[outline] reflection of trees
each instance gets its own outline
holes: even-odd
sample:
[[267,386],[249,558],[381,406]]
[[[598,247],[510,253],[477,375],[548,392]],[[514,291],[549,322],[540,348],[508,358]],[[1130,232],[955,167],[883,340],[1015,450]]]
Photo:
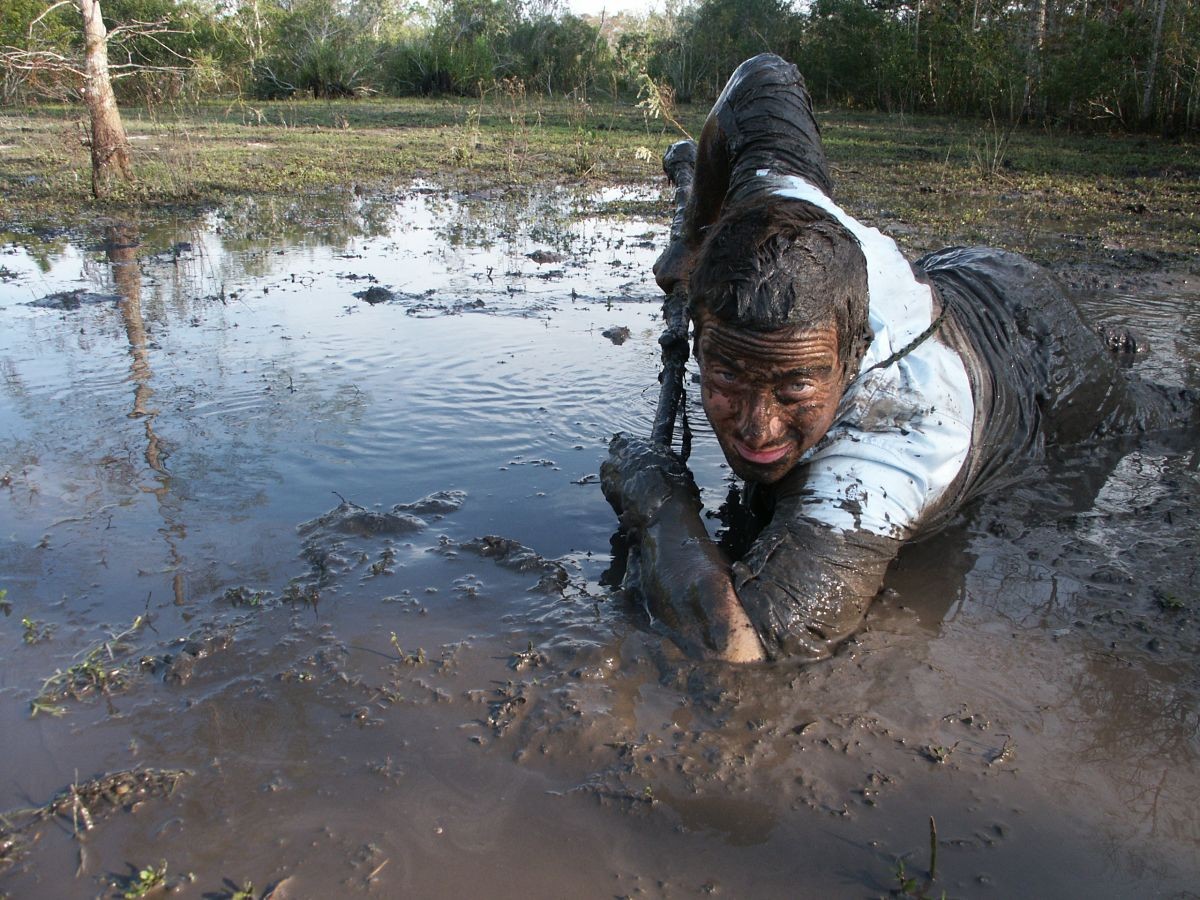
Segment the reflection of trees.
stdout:
[[1136,664],[1111,652],[1090,653],[1083,670],[1072,678],[1070,686],[1078,715],[1076,739],[1082,741],[1077,750],[1079,760],[1100,765],[1116,785],[1123,801],[1148,824],[1151,834],[1189,840],[1195,839],[1198,813],[1193,803],[1182,799],[1194,792],[1200,756],[1196,743],[1200,732],[1200,694],[1191,665],[1149,666],[1143,661]]
[[518,255],[534,244],[548,246],[565,253],[576,253],[581,238],[574,227],[585,213],[594,210],[594,204],[587,193],[560,189],[535,189],[527,191],[514,191],[499,197],[451,199],[447,196],[427,195],[424,199],[425,206],[440,225],[436,235],[451,248],[490,248],[500,235],[508,246],[510,255]]
[[[154,394],[146,331],[142,308],[141,274],[137,259],[138,233],[133,227],[125,225],[110,226],[106,232],[106,254],[111,266],[113,282],[121,298],[120,311],[129,344],[130,363],[130,378],[134,386],[133,408],[128,416],[143,421],[146,441],[143,457],[153,475],[154,487],[143,488],[155,496],[165,525],[162,533],[168,546],[170,567],[177,570],[181,562],[177,544],[186,536],[186,528],[179,519],[180,510],[178,502],[171,494],[171,476],[166,464],[168,454],[155,428],[158,411],[150,405]],[[182,573],[177,571],[174,580],[176,602],[183,602]]]
[[392,232],[395,204],[393,199],[385,197],[359,197],[350,192],[336,192],[326,194],[279,197],[268,196],[231,198],[214,214],[212,225],[227,249],[260,250],[261,254],[223,254],[220,265],[232,265],[236,258],[240,271],[221,272],[222,280],[233,281],[242,276],[260,277],[271,273],[275,264],[270,251],[313,245],[345,251],[355,239],[385,236]]

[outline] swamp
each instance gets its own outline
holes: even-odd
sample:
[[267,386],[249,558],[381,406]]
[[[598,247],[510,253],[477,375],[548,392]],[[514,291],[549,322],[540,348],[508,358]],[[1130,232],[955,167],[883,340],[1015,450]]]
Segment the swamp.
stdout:
[[[670,201],[657,156],[674,137],[636,110],[493,96],[482,100],[301,102],[125,113],[141,181],[104,204],[87,200],[87,163],[68,108],[0,112],[0,758],[0,897],[324,897],[333,896],[650,897],[1195,896],[1200,870],[1200,457],[1194,433],[1112,441],[1053,458],[1016,488],[972,506],[945,531],[902,552],[862,631],[827,662],[734,667],[688,661],[651,628],[642,612],[605,585],[615,522],[596,477],[613,432],[648,433],[657,395],[661,298],[649,269],[666,242]],[[1194,144],[1148,137],[1068,136],[917,117],[821,111],[841,203],[915,255],[941,246],[985,242],[1028,253],[1060,276],[1096,328],[1135,335],[1129,366],[1157,382],[1200,389],[1200,157]],[[714,514],[734,483],[689,386],[693,472]]]

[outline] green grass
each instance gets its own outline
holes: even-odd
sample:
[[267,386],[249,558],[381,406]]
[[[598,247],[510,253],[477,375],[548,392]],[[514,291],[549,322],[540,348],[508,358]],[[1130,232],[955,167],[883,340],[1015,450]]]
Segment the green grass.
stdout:
[[[370,193],[424,178],[457,190],[482,190],[546,182],[604,185],[659,178],[658,153],[680,135],[628,103],[513,98],[495,92],[483,98],[389,99],[350,101],[209,102],[184,108],[127,108],[123,114],[134,149],[138,182],[102,204],[92,200],[80,108],[57,106],[0,112],[0,229],[59,226],[150,214],[165,207],[212,207],[239,195],[293,195],[341,188]],[[857,215],[893,233],[914,251],[955,243],[990,243],[1029,253],[1036,258],[1098,260],[1119,252],[1195,256],[1200,238],[1200,153],[1196,145],[1143,136],[1077,136],[1003,127],[981,121],[828,110],[818,113],[842,203]],[[697,135],[707,109],[698,105],[681,108],[680,119]]]

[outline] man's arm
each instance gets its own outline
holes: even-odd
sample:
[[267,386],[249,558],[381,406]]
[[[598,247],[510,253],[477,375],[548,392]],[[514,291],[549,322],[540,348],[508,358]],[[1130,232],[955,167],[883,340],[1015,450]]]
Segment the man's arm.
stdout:
[[831,656],[836,646],[859,628],[870,605],[882,587],[887,569],[903,542],[862,530],[844,531],[814,519],[796,515],[786,501],[777,506],[775,515],[743,559],[732,566],[732,581],[740,603],[752,623],[768,657],[818,660]]
[[617,435],[610,444],[609,458],[601,465],[601,486],[630,540],[632,579],[650,611],[688,655],[744,662],[765,658],[753,626],[736,598],[729,565],[720,549],[709,537],[702,520],[699,493],[687,467],[665,447],[647,441]]
[[617,437],[601,470],[603,492],[618,512],[640,558],[639,586],[649,608],[688,655],[742,662],[785,657],[815,660],[830,656],[837,644],[858,628],[902,541],[858,530],[841,531],[810,517],[793,501],[785,497],[743,561],[730,564],[703,525],[699,494],[684,465],[662,448],[640,440]]
[[674,498],[664,505],[655,521],[640,533],[640,587],[651,612],[660,618],[686,652],[696,657],[713,657],[732,662],[754,662],[766,658],[761,642],[734,589],[729,563],[720,549],[709,537],[700,515],[701,505],[698,497]]

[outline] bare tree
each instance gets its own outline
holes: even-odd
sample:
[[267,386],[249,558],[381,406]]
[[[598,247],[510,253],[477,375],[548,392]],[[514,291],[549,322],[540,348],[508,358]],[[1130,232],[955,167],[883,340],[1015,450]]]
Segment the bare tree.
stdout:
[[92,192],[96,198],[104,197],[115,174],[128,182],[133,180],[128,141],[113,90],[109,69],[108,50],[108,33],[102,18],[99,0],[76,0],[82,16],[85,47],[83,97],[89,112],[90,124],[90,148],[92,167]]
[[[92,167],[92,193],[97,199],[105,197],[116,178],[128,182],[134,179],[129,145],[112,86],[113,78],[148,70],[175,72],[186,66],[150,66],[134,61],[131,54],[124,63],[109,64],[109,44],[118,35],[122,40],[138,37],[149,38],[188,65],[191,61],[165,46],[157,35],[177,33],[163,21],[153,22],[136,21],[120,25],[110,32],[103,21],[100,0],[56,0],[30,22],[27,47],[0,47],[0,63],[10,70],[54,75],[53,80],[70,82],[86,104],[90,123],[88,141]],[[38,38],[38,28],[53,11],[65,6],[76,8],[80,11],[84,58]]]

